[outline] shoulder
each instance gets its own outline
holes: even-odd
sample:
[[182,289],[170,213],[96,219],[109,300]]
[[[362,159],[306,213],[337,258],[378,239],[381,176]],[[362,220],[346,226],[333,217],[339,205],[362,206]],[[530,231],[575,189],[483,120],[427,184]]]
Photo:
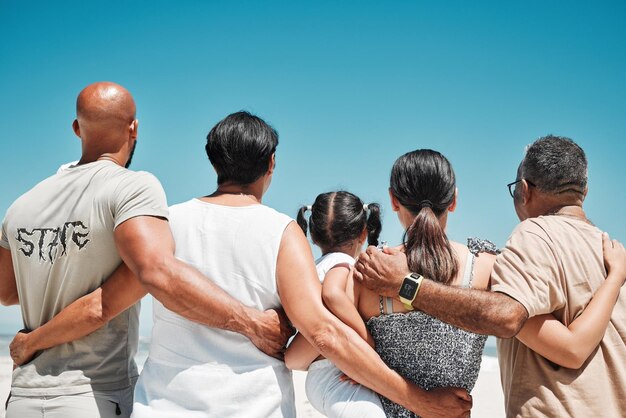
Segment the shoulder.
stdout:
[[118,184],[125,186],[132,186],[141,187],[146,185],[155,187],[162,188],[161,184],[157,177],[151,173],[146,171],[134,171],[126,169],[122,167],[117,167],[114,172],[114,174],[118,181]]
[[[509,240],[520,239],[541,239],[549,242],[550,230],[556,226],[554,217],[550,216],[541,216],[539,217],[526,219],[516,226],[512,232]],[[556,223],[559,223],[557,218]]]
[[470,252],[475,256],[481,253],[486,253],[494,255],[498,254],[499,250],[496,245],[492,242],[488,240],[476,237],[469,237],[467,240],[467,247]]
[[350,269],[355,263],[355,259],[344,253],[338,252],[332,252],[334,253],[329,253],[317,260],[316,265],[318,273],[323,277],[325,275],[331,270],[337,267],[344,267]]
[[38,206],[41,200],[41,196],[40,192],[45,189],[57,189],[54,182],[58,175],[55,174],[44,179],[16,198],[9,207],[6,213],[7,217],[11,214],[15,212],[19,213],[23,208],[27,208],[31,206],[34,200],[37,201]]
[[282,223],[284,223],[285,227],[293,221],[295,220],[289,216],[270,207],[265,205],[260,205],[259,210],[261,210],[264,214],[277,220]]

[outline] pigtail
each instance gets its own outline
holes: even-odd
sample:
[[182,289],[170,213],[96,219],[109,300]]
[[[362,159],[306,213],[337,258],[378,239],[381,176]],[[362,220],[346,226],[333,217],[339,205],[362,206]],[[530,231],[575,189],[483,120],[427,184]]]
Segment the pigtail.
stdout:
[[411,225],[405,233],[404,241],[409,269],[428,278],[448,284],[456,277],[459,267],[453,249],[432,208],[430,202],[425,201]]
[[368,235],[368,245],[378,246],[379,241],[379,237],[382,229],[381,216],[380,205],[376,203],[371,203],[366,206],[369,212],[368,217],[367,215],[366,228]]
[[305,212],[310,208],[307,206],[303,206],[299,209],[296,220],[298,225],[300,226],[303,231],[305,236],[307,235],[308,226],[307,221],[305,217]]

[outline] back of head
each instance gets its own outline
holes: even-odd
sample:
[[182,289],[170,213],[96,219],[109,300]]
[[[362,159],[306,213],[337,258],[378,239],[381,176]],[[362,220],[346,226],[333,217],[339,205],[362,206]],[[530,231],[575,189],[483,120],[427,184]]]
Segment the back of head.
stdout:
[[360,238],[363,231],[367,229],[369,245],[377,245],[382,226],[380,219],[380,206],[375,203],[365,205],[359,197],[347,191],[338,191],[325,193],[318,195],[314,203],[310,208],[311,212],[308,228],[304,215],[308,207],[304,206],[300,209],[297,218],[298,223],[306,234],[309,228],[313,242],[324,250],[330,251]]
[[549,135],[537,140],[527,148],[525,156],[520,166],[519,177],[529,180],[541,191],[552,194],[558,194],[570,192],[584,195],[587,185],[587,160],[583,149],[569,138]]
[[135,120],[136,108],[131,94],[123,86],[110,82],[98,82],[90,85],[81,91],[77,99],[76,106],[77,119],[81,132],[81,137],[85,140],[101,140],[118,137],[127,139],[129,125]]
[[270,162],[278,144],[278,133],[270,126],[260,118],[245,111],[230,114],[211,129],[207,137],[206,151],[209,159],[218,174],[218,184],[229,182],[237,184],[250,184],[257,180],[269,170]]
[[393,166],[390,181],[390,191],[400,204],[415,216],[413,223],[407,230],[405,234],[405,246],[410,270],[432,279],[439,279],[445,283],[452,281],[458,272],[458,262],[438,218],[454,203],[456,188],[455,174],[449,161],[439,152],[426,149],[409,152],[397,159]]

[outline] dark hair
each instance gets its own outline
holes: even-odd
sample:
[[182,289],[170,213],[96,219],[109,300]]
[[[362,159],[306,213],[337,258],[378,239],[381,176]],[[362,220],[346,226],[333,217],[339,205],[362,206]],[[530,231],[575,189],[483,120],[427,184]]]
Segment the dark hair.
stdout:
[[390,190],[400,203],[415,216],[414,221],[404,234],[404,242],[409,269],[426,277],[448,284],[456,277],[459,267],[454,252],[438,218],[454,201],[456,186],[455,175],[450,163],[441,153],[431,150],[425,149],[410,152],[397,159],[392,168],[390,182]]
[[206,152],[210,161],[217,173],[219,185],[228,181],[240,184],[249,184],[257,180],[268,171],[271,157],[275,152],[278,142],[278,133],[270,126],[260,118],[245,111],[241,111],[229,115],[212,128],[207,137]]
[[533,182],[536,187],[545,192],[552,193],[558,193],[569,191],[584,193],[587,183],[587,160],[583,149],[569,138],[549,135],[537,140],[529,146],[521,165],[521,176]]
[[376,203],[367,204],[369,215],[365,209],[363,201],[355,195],[346,191],[338,191],[319,194],[311,207],[311,213],[308,226],[304,215],[308,208],[307,206],[301,207],[296,218],[298,223],[306,235],[308,229],[310,230],[312,241],[324,250],[329,251],[353,240],[358,238],[365,228],[368,232],[368,245],[378,245],[378,239],[382,228],[380,212],[380,206]]

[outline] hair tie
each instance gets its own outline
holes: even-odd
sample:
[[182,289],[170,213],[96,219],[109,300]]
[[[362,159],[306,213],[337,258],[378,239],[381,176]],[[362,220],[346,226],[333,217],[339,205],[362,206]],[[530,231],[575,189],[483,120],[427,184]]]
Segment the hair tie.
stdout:
[[311,211],[312,211],[312,205],[307,205],[306,208],[306,210]]
[[369,209],[369,204],[363,204],[363,210],[366,211]]
[[420,209],[421,209],[425,207],[433,208],[432,202],[429,200],[424,200],[419,203]]

